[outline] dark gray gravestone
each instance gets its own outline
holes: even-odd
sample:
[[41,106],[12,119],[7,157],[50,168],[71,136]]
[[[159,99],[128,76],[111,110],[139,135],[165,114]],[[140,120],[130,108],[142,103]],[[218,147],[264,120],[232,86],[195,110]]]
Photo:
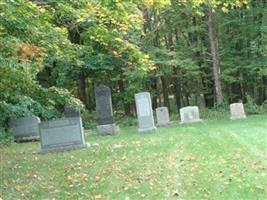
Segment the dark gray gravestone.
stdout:
[[114,122],[112,105],[111,96],[111,91],[109,87],[102,85],[99,86],[95,88],[96,109],[96,116],[98,127],[97,125],[97,130],[98,134],[103,135],[111,135],[116,134],[117,130],[117,127]]
[[67,117],[80,117],[81,116],[80,111],[78,111],[73,108],[69,105],[65,105],[64,110],[64,116]]
[[37,140],[40,138],[39,133],[39,128],[38,124],[40,123],[40,119],[39,118],[35,116],[30,116],[32,117],[26,117],[15,119],[10,119],[9,121],[9,125],[11,132],[11,133],[14,137],[16,141]]
[[41,145],[41,149],[37,151],[39,152],[37,153],[43,153],[60,151],[73,149],[80,148],[88,147],[89,146],[85,143],[84,134],[81,117],[74,117],[70,118],[64,118],[62,119],[49,121],[40,123],[39,125],[40,133]]

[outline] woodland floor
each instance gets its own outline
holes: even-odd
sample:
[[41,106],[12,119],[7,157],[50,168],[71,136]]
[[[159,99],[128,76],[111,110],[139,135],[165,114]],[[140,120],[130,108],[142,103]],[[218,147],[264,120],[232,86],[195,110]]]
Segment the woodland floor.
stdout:
[[121,129],[120,135],[102,137],[92,133],[86,136],[87,141],[91,143],[98,143],[99,146],[85,149],[41,155],[33,153],[40,147],[38,142],[13,144],[0,150],[1,156],[0,197],[4,200],[27,199],[94,199],[99,200],[112,199],[116,200],[167,199],[267,199],[267,115],[251,116],[243,120],[232,121],[228,120],[206,121],[202,123],[189,125],[181,125],[177,123],[169,127],[158,128],[156,134],[139,134],[135,127]]

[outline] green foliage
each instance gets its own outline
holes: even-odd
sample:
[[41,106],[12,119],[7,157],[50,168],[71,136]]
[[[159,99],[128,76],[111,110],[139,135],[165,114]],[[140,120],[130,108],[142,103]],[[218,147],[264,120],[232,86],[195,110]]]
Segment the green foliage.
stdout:
[[120,127],[129,127],[134,126],[132,127],[137,127],[138,123],[137,125],[137,117],[131,116],[125,116],[124,113],[116,113],[116,118],[115,118],[117,125],[118,123]]
[[69,42],[64,31],[55,28],[49,23],[51,19],[46,11],[27,1],[20,0],[18,1],[1,1],[0,14],[1,35],[0,42],[0,78],[1,76],[0,88],[1,92],[0,97],[0,109],[1,115],[0,122],[0,126],[6,126],[7,122],[10,117],[19,117],[34,114],[44,119],[50,119],[60,116],[61,108],[67,103],[77,107],[82,108],[81,102],[73,97],[66,89],[61,89],[54,87],[45,88],[40,85],[37,79],[37,75],[43,70],[45,62],[51,60],[51,55],[61,58],[61,52],[65,52],[62,45],[66,45],[67,50]]
[[3,127],[0,127],[0,148],[3,146],[9,145],[12,141],[13,143],[14,138],[10,135],[10,133],[6,131]]
[[246,115],[247,114],[262,114],[267,112],[266,107],[266,102],[262,105],[258,105],[256,104],[254,99],[249,95],[248,94],[246,98],[247,100],[247,101],[244,106],[245,108]]
[[200,115],[201,119],[203,119],[205,121],[212,120],[225,119],[229,119],[230,115],[229,107],[223,107],[225,108],[217,109],[201,109],[200,111]]
[[[61,116],[63,108],[66,103],[80,109],[84,109],[82,102],[89,111],[94,110],[94,87],[99,84],[108,84],[112,89],[112,97],[115,112],[121,113],[123,109],[130,115],[134,112],[134,94],[141,91],[148,91],[152,93],[153,107],[156,101],[165,105],[166,98],[171,101],[176,94],[182,106],[200,103],[209,107],[214,107],[214,94],[213,75],[210,57],[210,46],[207,37],[207,18],[205,14],[207,7],[213,8],[214,26],[217,30],[221,74],[224,96],[231,102],[235,102],[241,99],[246,103],[246,96],[250,95],[254,103],[248,103],[249,113],[260,113],[255,103],[259,105],[265,101],[267,94],[266,25],[267,17],[263,1],[246,1],[222,0],[218,1],[202,0],[179,1],[167,0],[156,1],[152,0],[124,0],[110,1],[74,0],[43,1],[39,4],[33,1],[20,0],[14,1],[1,0],[0,5],[0,91],[0,107],[2,114],[0,124],[5,125],[10,117],[34,114],[44,119],[49,119]],[[128,118],[123,124],[136,124]],[[177,103],[169,109],[174,113],[177,108]],[[207,112],[207,117],[216,115]]]
[[94,112],[89,113],[87,110],[84,110],[84,112],[82,114],[83,125],[85,129],[96,130],[96,113]]

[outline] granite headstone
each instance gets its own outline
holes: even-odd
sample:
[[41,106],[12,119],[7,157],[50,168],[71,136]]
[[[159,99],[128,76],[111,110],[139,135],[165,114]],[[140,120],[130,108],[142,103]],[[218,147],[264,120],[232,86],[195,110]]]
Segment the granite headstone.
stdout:
[[76,110],[72,107],[69,105],[65,105],[64,110],[64,116],[67,117],[80,117],[81,115],[80,111]]
[[111,96],[111,92],[110,88],[104,85],[101,85],[95,88],[96,110],[97,128],[97,133],[100,135],[113,135],[117,133],[118,132],[118,128],[114,122],[112,104]]
[[172,122],[170,122],[168,107],[160,107],[156,109],[157,124],[160,126],[164,126],[172,124]]
[[199,114],[199,110],[197,106],[186,106],[188,107],[184,107],[180,109],[181,124],[182,123],[190,123],[201,122],[202,120],[200,118]]
[[234,104],[230,104],[230,108],[231,116],[230,118],[233,120],[237,119],[241,119],[246,118],[246,116],[244,108],[243,103],[232,103]]
[[53,152],[68,150],[80,148],[88,147],[88,144],[85,143],[83,127],[81,117],[68,117],[70,118],[65,118],[61,119],[42,122],[39,125],[40,133],[41,147],[39,151],[38,149],[38,153],[42,153]]
[[146,132],[155,131],[156,129],[155,125],[154,124],[154,120],[152,106],[150,93],[146,92],[142,92],[142,93],[135,94],[135,99],[137,112],[138,120],[138,131],[141,132]]
[[39,126],[40,120],[38,117],[34,116],[29,116],[31,117],[26,117],[14,119],[10,119],[9,122],[9,128],[10,126],[11,133],[16,141],[37,140],[40,138],[39,133]]

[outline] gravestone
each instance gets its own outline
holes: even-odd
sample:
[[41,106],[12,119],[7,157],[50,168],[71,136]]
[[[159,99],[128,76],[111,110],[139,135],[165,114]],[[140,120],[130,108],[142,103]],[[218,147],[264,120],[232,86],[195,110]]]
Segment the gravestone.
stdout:
[[114,122],[112,105],[111,96],[111,91],[109,87],[102,85],[99,86],[95,88],[96,109],[97,129],[97,133],[100,135],[113,135],[117,133],[118,132],[118,128]]
[[39,126],[40,120],[38,117],[34,116],[29,116],[31,117],[26,117],[15,119],[10,119],[9,121],[9,125],[11,132],[16,141],[31,140],[37,140],[40,138],[39,133]]
[[81,116],[80,111],[78,111],[73,108],[69,105],[65,105],[64,110],[64,116],[67,117],[80,117]]
[[232,103],[234,104],[230,104],[230,108],[231,116],[230,118],[233,120],[237,119],[241,119],[246,118],[246,115],[244,109],[243,103]]
[[182,123],[190,123],[201,122],[202,120],[200,118],[199,114],[199,110],[197,106],[187,106],[189,107],[184,107],[180,109],[181,124]]
[[39,125],[40,133],[41,147],[39,151],[38,149],[38,153],[43,153],[61,151],[88,147],[88,144],[85,143],[84,135],[81,117],[71,117],[69,118],[65,118],[61,119],[42,122]]
[[156,109],[157,123],[160,126],[169,125],[173,123],[171,121],[170,123],[169,114],[168,107],[160,107]]
[[139,132],[144,132],[155,131],[156,129],[155,125],[154,124],[154,120],[152,108],[151,98],[150,93],[146,92],[142,92],[142,93],[135,94],[136,110],[137,108],[138,124],[139,128],[138,129]]

